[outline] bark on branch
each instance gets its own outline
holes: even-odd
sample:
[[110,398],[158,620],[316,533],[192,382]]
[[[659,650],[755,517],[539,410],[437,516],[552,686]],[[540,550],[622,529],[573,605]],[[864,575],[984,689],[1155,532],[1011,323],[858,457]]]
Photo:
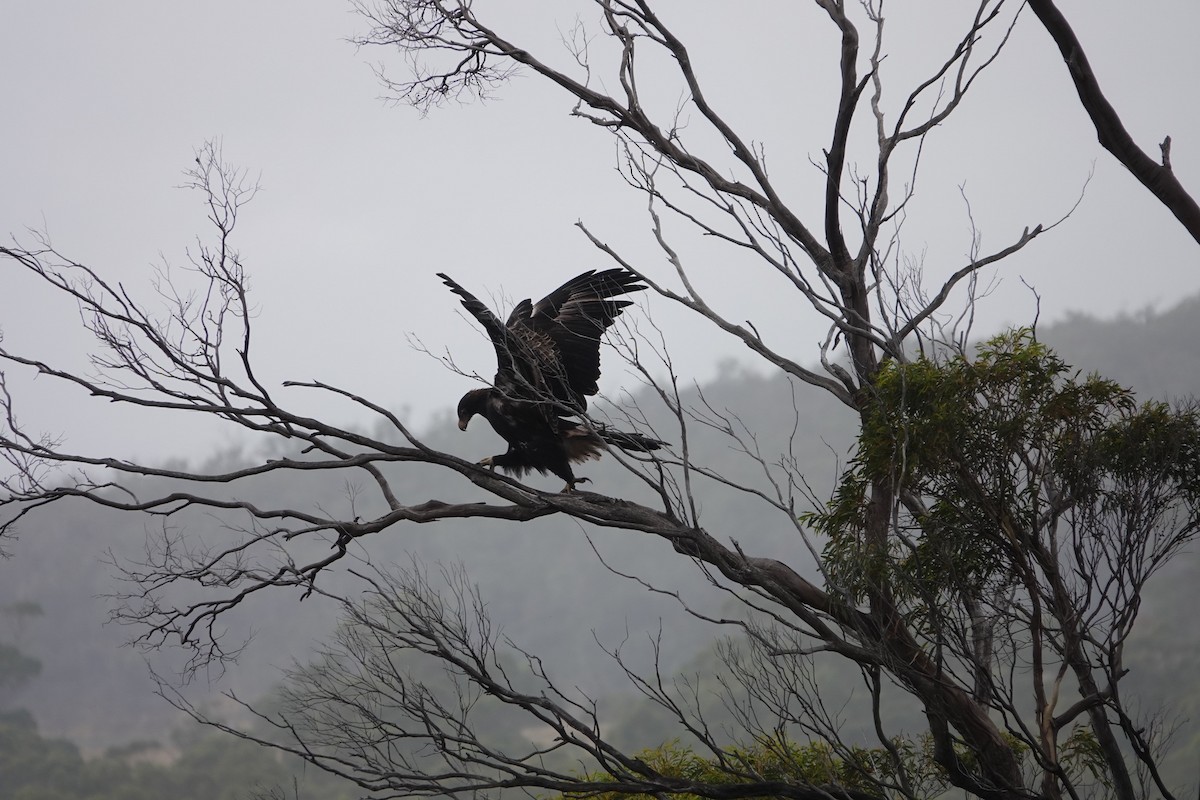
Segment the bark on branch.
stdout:
[[1170,136],[1161,145],[1163,160],[1159,164],[1134,142],[1116,110],[1104,95],[1080,42],[1067,20],[1052,0],[1029,0],[1028,5],[1058,46],[1084,108],[1094,124],[1100,144],[1107,150],[1169,209],[1196,241],[1200,244],[1200,206],[1179,181],[1171,167],[1169,154]]

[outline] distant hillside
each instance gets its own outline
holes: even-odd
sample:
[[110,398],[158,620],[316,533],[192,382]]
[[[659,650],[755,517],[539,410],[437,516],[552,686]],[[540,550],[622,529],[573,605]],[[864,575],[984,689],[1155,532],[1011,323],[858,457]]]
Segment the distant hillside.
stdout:
[[1058,351],[1067,362],[1085,371],[1094,370],[1143,394],[1163,398],[1170,398],[1200,394],[1200,296],[1184,300],[1172,309],[1158,313],[1150,311],[1135,315],[1126,315],[1110,320],[1100,320],[1076,313],[1063,322],[1039,329],[1039,336]]
[[[399,525],[364,542],[373,562],[408,564],[411,554],[427,562],[462,562],[480,586],[495,622],[518,644],[543,656],[553,673],[597,695],[624,691],[623,677],[594,644],[593,635],[609,646],[628,639],[633,652],[649,657],[648,638],[663,625],[668,670],[703,662],[714,631],[681,612],[678,603],[613,574],[595,557],[585,531],[571,521],[550,519],[527,525],[449,521],[426,526]],[[40,602],[46,613],[17,631],[0,627],[0,637],[43,661],[43,673],[8,704],[29,707],[48,736],[67,735],[88,748],[101,749],[130,740],[161,738],[176,718],[170,707],[152,695],[141,653],[120,646],[131,631],[104,623],[117,586],[104,559],[109,550],[119,559],[138,559],[152,523],[75,503],[35,516],[12,547],[13,559],[0,563],[0,605],[24,601]],[[821,392],[730,366],[711,384],[687,394],[690,404],[747,423],[769,463],[792,441],[794,454],[818,495],[828,491],[847,455],[853,430],[845,410]],[[1078,315],[1038,333],[1080,369],[1099,372],[1159,397],[1200,393],[1200,297],[1162,314],[1102,321]],[[252,633],[257,637],[241,663],[221,680],[247,698],[266,692],[293,657],[303,659],[311,645],[332,630],[334,610],[315,599],[299,602],[301,594],[277,591],[255,600],[242,617],[230,617],[232,640]],[[1145,608],[1147,636],[1155,643],[1141,672],[1164,685],[1179,685],[1179,653],[1195,654],[1200,638],[1189,611],[1200,599],[1200,560],[1193,555],[1176,564]],[[683,588],[688,601],[717,610],[725,597],[711,590],[693,563],[676,555],[665,542],[635,533],[590,531],[592,542],[614,569],[652,577],[661,585]],[[804,564],[789,526],[737,492],[709,484],[698,495],[705,527],[716,536],[737,539],[745,548]],[[364,479],[347,486],[344,478],[314,474],[302,480],[263,477],[239,486],[236,492],[274,503],[371,513],[378,508]],[[763,488],[762,469],[728,438],[691,419],[687,436],[694,458],[726,476]],[[468,499],[472,488],[433,471],[395,469],[393,473],[406,498]],[[496,437],[478,425],[463,436],[448,417],[427,431],[428,444],[473,458],[495,451]],[[646,489],[608,460],[582,470],[596,491],[619,496],[645,496]],[[216,541],[230,533],[200,515],[179,520],[189,534]],[[661,438],[679,443],[681,433],[662,414],[651,417]],[[1177,708],[1196,710],[1200,683],[1185,690]],[[242,454],[228,453],[214,458],[228,467],[244,460]],[[655,408],[655,400],[646,393],[636,399],[646,409]],[[157,667],[171,670],[170,658]]]

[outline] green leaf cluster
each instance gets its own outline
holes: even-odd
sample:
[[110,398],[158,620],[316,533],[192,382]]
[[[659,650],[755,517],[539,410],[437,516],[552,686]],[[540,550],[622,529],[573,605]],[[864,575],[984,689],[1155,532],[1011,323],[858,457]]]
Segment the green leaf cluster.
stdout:
[[[760,739],[750,746],[730,747],[706,757],[674,740],[639,753],[637,757],[650,768],[666,778],[685,782],[684,791],[671,795],[679,800],[702,800],[700,795],[686,792],[686,784],[709,787],[749,785],[755,783],[783,783],[800,788],[818,786],[836,796],[838,789],[885,797],[902,793],[906,796],[930,798],[943,796],[951,787],[944,770],[935,760],[932,736],[928,734],[917,737],[894,737],[887,747],[837,746],[825,741],[796,742],[785,737]],[[1074,777],[1089,773],[1096,785],[1107,785],[1103,756],[1094,734],[1087,727],[1077,726],[1060,750],[1061,763]],[[557,800],[581,800],[585,797],[600,800],[650,800],[654,795],[603,791],[553,796]],[[1010,734],[1004,734],[1005,741],[1026,765],[1031,767],[1029,746]],[[956,746],[956,756],[965,767],[972,768],[976,755],[966,747]],[[606,772],[582,776],[588,783],[605,783],[614,781]]]
[[[782,738],[768,741],[762,740],[748,747],[730,747],[714,755],[705,757],[675,741],[639,753],[638,758],[660,775],[692,784],[710,786],[730,786],[754,783],[784,783],[799,787],[817,786],[881,794],[880,784],[892,784],[895,779],[895,761],[892,755],[882,748],[853,747],[836,750],[824,740],[801,743]],[[941,771],[932,761],[928,747],[897,739],[897,752],[910,774],[921,780],[931,779],[940,787],[945,787]],[[600,792],[586,795],[601,800],[640,800],[652,796],[617,792]],[[604,783],[613,780],[606,773],[586,775],[584,780]],[[684,792],[671,795],[683,800],[699,800],[699,795]],[[561,798],[575,798],[583,795],[564,794]]]
[[[973,359],[961,355],[889,363],[881,369],[865,409],[855,455],[826,507],[801,519],[828,539],[824,554],[831,583],[857,601],[884,584],[897,598],[931,601],[947,586],[975,593],[987,585],[1011,581],[1023,551],[1065,513],[1073,514],[1072,525],[1094,528],[1094,535],[1143,535],[1180,507],[1194,510],[1200,497],[1200,423],[1195,407],[1174,408],[1156,401],[1139,406],[1130,391],[1109,379],[1076,373],[1028,329],[1016,329],[982,344]],[[873,487],[888,486],[897,500],[887,547],[868,546],[864,534]]]

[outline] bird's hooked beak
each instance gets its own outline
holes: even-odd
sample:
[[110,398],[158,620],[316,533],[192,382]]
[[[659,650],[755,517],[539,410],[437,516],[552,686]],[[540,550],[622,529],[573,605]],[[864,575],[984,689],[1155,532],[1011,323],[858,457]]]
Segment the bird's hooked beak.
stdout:
[[466,431],[469,423],[469,417],[464,417],[459,419],[458,424],[460,431]]

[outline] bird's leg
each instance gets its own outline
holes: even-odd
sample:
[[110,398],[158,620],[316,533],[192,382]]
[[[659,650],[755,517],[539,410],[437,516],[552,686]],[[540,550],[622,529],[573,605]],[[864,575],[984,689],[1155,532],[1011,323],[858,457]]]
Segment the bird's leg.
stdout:
[[496,467],[495,460],[497,456],[488,456],[477,462],[478,466],[486,467],[490,470],[494,471]]
[[574,491],[577,484],[590,482],[589,478],[584,477],[582,478],[574,478],[566,484],[561,493],[570,493]]

